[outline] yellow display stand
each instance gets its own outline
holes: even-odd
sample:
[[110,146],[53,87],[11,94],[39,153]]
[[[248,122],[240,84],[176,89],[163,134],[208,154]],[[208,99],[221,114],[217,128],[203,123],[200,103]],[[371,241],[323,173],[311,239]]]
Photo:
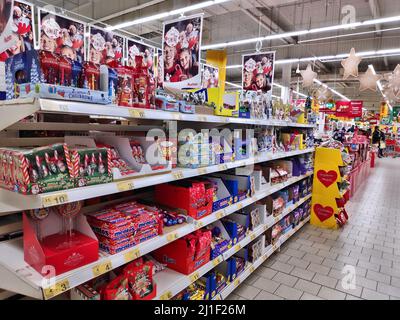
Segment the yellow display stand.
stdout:
[[312,209],[310,223],[318,227],[330,229],[337,229],[338,227],[335,216],[339,211],[336,201],[337,198],[342,198],[337,183],[342,181],[339,166],[343,166],[342,156],[340,150],[337,149],[325,148],[320,147],[316,148],[315,157],[312,202]]

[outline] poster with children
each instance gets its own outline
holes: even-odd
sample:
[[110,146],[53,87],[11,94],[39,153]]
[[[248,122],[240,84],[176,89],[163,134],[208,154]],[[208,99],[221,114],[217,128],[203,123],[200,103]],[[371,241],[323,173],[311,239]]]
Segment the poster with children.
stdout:
[[86,24],[72,19],[60,16],[42,9],[39,9],[38,16],[39,14],[39,41],[41,50],[47,51],[67,57],[74,61],[77,61],[81,63],[85,60],[85,44],[84,37]]
[[120,64],[124,57],[124,37],[118,35],[112,32],[105,30],[101,28],[90,26],[89,31],[90,37],[89,44],[88,61],[98,64],[108,64],[114,61]]
[[142,43],[131,39],[127,39],[127,65],[132,67],[136,67],[136,57],[138,56],[142,57],[143,66],[146,66],[148,69],[150,77],[154,77],[154,64],[155,48]]
[[259,53],[247,55],[243,55],[243,59],[242,82],[243,90],[248,91],[256,91],[264,93],[262,94],[271,93],[272,95],[272,90],[274,75],[274,70],[275,52],[262,52],[264,53]]
[[196,88],[201,88],[201,77],[200,56],[202,32],[203,15],[195,15],[193,16],[184,18],[164,23],[163,34],[163,69],[164,87],[173,89]]
[[[11,56],[34,49],[35,38],[34,29],[34,22],[33,5],[23,1],[15,1],[11,9],[11,20],[9,20],[9,34],[2,42],[0,38],[1,43],[0,47],[5,47],[0,52],[0,61],[4,61]],[[2,28],[0,23],[0,29]]]
[[216,67],[210,65],[204,64],[203,63],[202,80],[202,87],[203,89],[214,88],[218,88],[219,86],[219,69]]

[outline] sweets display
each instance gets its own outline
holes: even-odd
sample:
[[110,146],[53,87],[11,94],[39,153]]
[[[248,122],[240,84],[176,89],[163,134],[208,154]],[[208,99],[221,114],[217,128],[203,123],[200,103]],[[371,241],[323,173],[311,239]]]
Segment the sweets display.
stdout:
[[87,215],[88,222],[98,237],[100,249],[109,253],[114,254],[127,249],[157,236],[162,233],[162,223],[159,217],[160,212],[155,208],[148,207],[136,202],[129,202],[107,209]]

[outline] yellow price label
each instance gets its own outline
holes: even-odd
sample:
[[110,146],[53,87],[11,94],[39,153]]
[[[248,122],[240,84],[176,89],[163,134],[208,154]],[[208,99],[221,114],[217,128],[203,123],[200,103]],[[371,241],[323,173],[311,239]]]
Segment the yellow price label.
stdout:
[[280,221],[280,217],[278,216],[279,217],[275,217],[275,223],[278,223]]
[[172,116],[172,117],[174,120],[178,120],[182,119],[182,116],[180,114],[174,113]]
[[57,193],[57,194],[45,196],[42,197],[42,205],[45,207],[51,206],[60,205],[67,203],[69,201],[67,193]]
[[129,113],[131,117],[136,118],[144,118],[145,114],[143,110],[129,109]]
[[215,296],[214,300],[222,300],[222,298],[221,294],[219,294]]
[[168,300],[172,298],[173,296],[172,297],[172,292],[170,291],[168,291],[166,292],[160,296],[160,300]]
[[256,236],[254,233],[251,233],[250,236],[251,241],[255,240]]
[[179,180],[184,178],[184,176],[182,172],[183,171],[176,171],[178,172],[174,172],[173,175],[173,176],[175,180]]
[[251,197],[251,201],[253,202],[257,202],[258,200],[256,196],[252,196],[254,197]]
[[242,203],[238,203],[237,206],[238,211],[239,210],[243,208],[243,204]]
[[46,288],[43,289],[43,293],[44,297],[46,300],[54,297],[70,289],[70,287],[68,279],[64,279],[54,284],[53,286]]
[[192,283],[196,281],[200,278],[200,276],[198,272],[194,272],[196,273],[192,273],[189,277],[189,278],[191,282]]
[[96,277],[103,274],[108,272],[112,270],[112,264],[110,260],[107,261],[96,266],[92,268],[92,270],[94,277]]
[[124,259],[126,263],[127,263],[136,259],[140,257],[140,250],[136,248],[136,249],[131,250],[128,252],[124,254]]
[[118,191],[123,192],[127,191],[132,190],[134,189],[134,185],[133,181],[122,181],[117,183],[117,187]]
[[198,119],[198,121],[205,122],[207,121],[207,117],[205,116],[199,116]]
[[224,171],[228,169],[228,166],[226,164],[222,164],[218,166],[219,171]]
[[214,267],[220,264],[222,260],[222,258],[221,257],[217,257],[217,258],[212,261],[214,262],[212,262]]
[[235,247],[235,251],[239,251],[241,249],[241,245],[240,244],[236,244],[238,245],[235,245],[234,249]]
[[253,273],[255,270],[254,266],[250,266],[249,271],[250,269],[250,273]]
[[203,227],[204,225],[205,224],[201,221],[196,221],[195,224],[196,228],[198,229]]
[[174,241],[179,238],[178,233],[175,232],[175,233],[168,234],[166,237],[167,241],[170,242]]
[[272,247],[273,251],[276,251],[278,247],[277,244],[274,244]]
[[224,211],[221,211],[216,213],[216,218],[219,219],[220,219],[224,217]]
[[198,171],[199,174],[202,175],[207,174],[207,169],[205,168],[199,168]]
[[240,285],[240,283],[241,283],[239,278],[237,278],[236,280],[235,278],[234,285],[236,287]]

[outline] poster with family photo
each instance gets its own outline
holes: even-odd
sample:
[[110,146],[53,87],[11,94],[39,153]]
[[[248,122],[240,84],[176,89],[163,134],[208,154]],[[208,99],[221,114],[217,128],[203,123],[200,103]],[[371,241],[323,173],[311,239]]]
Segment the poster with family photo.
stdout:
[[148,68],[149,74],[154,79],[154,62],[155,48],[142,43],[131,39],[127,39],[127,65],[132,67],[136,67],[136,61],[135,56],[142,56],[142,64]]
[[82,62],[85,61],[85,44],[84,37],[86,24],[72,19],[60,16],[51,12],[46,11],[40,8],[38,13],[39,19],[39,39],[40,49],[61,55],[69,58],[74,61]]
[[210,65],[204,64],[203,63],[202,78],[202,87],[203,89],[214,88],[218,88],[219,86],[219,68]]
[[164,87],[173,89],[196,88],[201,88],[201,75],[200,56],[202,32],[203,15],[195,15],[193,16],[166,22],[164,23],[163,32],[163,73]]
[[0,61],[4,61],[10,57],[17,54],[34,49],[35,40],[34,25],[34,18],[33,5],[24,1],[14,1],[13,5],[11,8],[11,19],[9,22],[8,34],[0,46],[4,48],[0,52]]
[[120,63],[122,63],[124,56],[124,50],[125,38],[114,33],[97,27],[89,26],[89,33],[90,37],[89,40],[89,44],[88,61],[98,64],[107,64],[114,61]]
[[271,93],[272,95],[272,90],[274,75],[274,70],[275,52],[262,52],[264,53],[259,53],[247,55],[243,55],[243,59],[242,82],[243,90],[248,91],[256,91],[264,93],[262,94]]

